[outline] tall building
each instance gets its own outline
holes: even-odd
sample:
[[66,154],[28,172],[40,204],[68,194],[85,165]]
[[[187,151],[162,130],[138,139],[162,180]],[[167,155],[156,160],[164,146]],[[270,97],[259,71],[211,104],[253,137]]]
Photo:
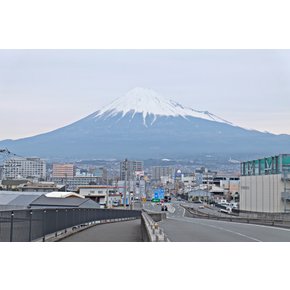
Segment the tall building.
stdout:
[[74,177],[75,175],[75,170],[76,172],[75,165],[73,164],[53,164],[53,169],[52,176],[55,177]]
[[139,161],[133,160],[135,161],[130,160],[126,160],[121,162],[120,163],[120,178],[121,180],[125,180],[126,172],[127,170],[127,180],[134,180],[135,176],[135,173],[138,172],[144,171],[143,166],[143,161]]
[[45,179],[46,177],[46,162],[43,160],[39,158],[29,158],[15,157],[10,159],[9,159],[4,162],[3,171],[3,179],[13,179],[34,178]]
[[240,190],[240,210],[248,212],[269,213],[278,213],[290,211],[290,155],[284,154],[241,163]]
[[152,179],[155,180],[161,180],[161,177],[170,177],[172,178],[174,176],[175,170],[174,168],[166,166],[153,166],[152,169]]
[[101,178],[103,178],[103,180],[106,180],[108,175],[108,172],[106,168],[104,167],[96,167],[93,173],[93,176]]

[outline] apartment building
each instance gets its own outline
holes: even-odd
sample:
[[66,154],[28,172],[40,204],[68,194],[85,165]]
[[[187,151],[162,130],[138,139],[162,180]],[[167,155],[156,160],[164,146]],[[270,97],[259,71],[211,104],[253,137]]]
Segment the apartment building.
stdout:
[[120,162],[120,180],[125,180],[126,174],[127,171],[127,180],[134,180],[134,179],[136,176],[136,172],[140,172],[144,171],[144,166],[143,161],[130,160],[127,160]]
[[74,177],[75,175],[76,169],[74,164],[53,164],[53,168],[52,175],[54,177]]
[[2,175],[3,175],[3,179],[21,179],[32,178],[45,179],[46,177],[46,162],[43,160],[39,158],[29,158],[15,157],[5,161],[4,163]]

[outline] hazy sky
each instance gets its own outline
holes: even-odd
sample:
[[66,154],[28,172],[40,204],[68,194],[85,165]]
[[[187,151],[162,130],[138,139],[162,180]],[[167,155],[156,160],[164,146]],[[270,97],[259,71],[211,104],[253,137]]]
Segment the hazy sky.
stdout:
[[0,50],[0,139],[17,138],[29,136],[59,128],[90,114],[137,86],[153,89],[163,96],[177,101],[184,105],[197,109],[209,111],[243,127],[276,133],[290,133],[290,50]]

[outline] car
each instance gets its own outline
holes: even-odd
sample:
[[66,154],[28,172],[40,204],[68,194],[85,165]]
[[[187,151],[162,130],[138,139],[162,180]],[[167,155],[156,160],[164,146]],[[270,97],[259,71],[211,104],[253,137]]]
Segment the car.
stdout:
[[161,211],[168,211],[168,210],[167,206],[162,206],[161,209]]
[[197,208],[200,209],[204,209],[205,208],[204,205],[201,205]]
[[230,213],[229,210],[225,209],[219,209],[219,212],[222,213],[229,214]]

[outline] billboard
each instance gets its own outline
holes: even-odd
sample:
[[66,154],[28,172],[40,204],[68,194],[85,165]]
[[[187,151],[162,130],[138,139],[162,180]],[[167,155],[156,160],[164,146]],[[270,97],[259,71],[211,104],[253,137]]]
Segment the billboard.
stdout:
[[288,154],[280,154],[282,155],[273,156],[256,160],[244,162],[241,163],[241,175],[245,176],[256,175],[260,175],[279,174],[283,173],[285,171],[290,171],[290,155]]

